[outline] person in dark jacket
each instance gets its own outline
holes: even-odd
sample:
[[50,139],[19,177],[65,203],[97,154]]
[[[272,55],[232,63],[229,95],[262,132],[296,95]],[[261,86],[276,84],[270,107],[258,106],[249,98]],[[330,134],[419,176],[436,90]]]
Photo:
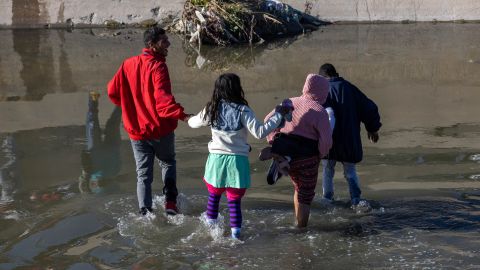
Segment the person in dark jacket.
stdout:
[[187,121],[190,116],[184,112],[184,108],[176,102],[172,93],[170,77],[166,63],[170,43],[164,29],[156,26],[146,30],[144,34],[145,47],[140,55],[128,58],[122,64],[108,85],[108,95],[111,101],[122,109],[122,118],[124,126],[130,138],[136,163],[137,173],[137,195],[141,215],[152,211],[152,189],[154,158],[158,159],[162,170],[162,177],[164,182],[165,208],[167,214],[175,215],[178,211],[176,204],[176,199],[178,194],[176,183],[175,136],[173,131],[177,128],[178,120]]
[[360,124],[363,123],[368,133],[368,139],[374,143],[378,141],[379,137],[378,132],[381,126],[380,117],[378,110],[377,105],[371,100],[354,85],[339,76],[335,68],[332,64],[327,63],[320,66],[319,75],[329,78],[329,94],[323,107],[332,107],[336,121],[333,133],[333,145],[326,159],[322,160],[323,172],[323,198],[329,200],[333,200],[334,192],[333,184],[334,170],[336,162],[342,162],[345,177],[348,182],[352,206],[357,206],[361,201],[361,192],[355,164],[361,161],[363,156],[362,146],[360,134]]

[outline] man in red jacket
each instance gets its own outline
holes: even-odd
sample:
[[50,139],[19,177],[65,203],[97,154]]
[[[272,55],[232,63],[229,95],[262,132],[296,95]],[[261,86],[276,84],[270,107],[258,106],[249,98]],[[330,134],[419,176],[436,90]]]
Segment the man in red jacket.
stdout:
[[108,96],[114,104],[122,108],[122,118],[125,129],[129,135],[136,163],[137,179],[137,195],[139,203],[140,213],[144,215],[152,210],[152,190],[154,159],[157,158],[162,169],[162,177],[164,184],[163,192],[166,198],[165,203],[165,209],[167,213],[173,215],[177,214],[176,200],[178,193],[176,186],[175,136],[173,131],[176,129],[178,120],[187,121],[190,116],[184,113],[184,108],[176,102],[171,90],[171,84],[168,69],[165,61],[170,43],[164,29],[157,27],[153,27],[145,31],[144,36],[145,47],[140,55],[129,58],[124,61],[108,85]]

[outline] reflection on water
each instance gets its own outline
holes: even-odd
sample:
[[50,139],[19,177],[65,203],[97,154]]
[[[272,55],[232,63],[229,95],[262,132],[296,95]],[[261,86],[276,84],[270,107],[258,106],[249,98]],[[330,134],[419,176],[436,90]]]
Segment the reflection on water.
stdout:
[[98,114],[99,111],[98,104],[99,93],[91,92],[88,101],[88,110],[86,120],[86,149],[81,152],[81,156],[82,172],[79,178],[79,189],[81,193],[89,192],[98,193],[103,192],[103,187],[107,181],[114,179],[118,174],[121,167],[120,146],[121,140],[120,129],[122,113],[120,107],[115,107],[106,123],[104,131],[101,130]]
[[[25,83],[26,92],[23,98],[27,100],[40,100],[43,96],[51,91],[54,87],[55,81],[53,73],[53,53],[52,48],[46,47],[40,48],[41,43],[48,39],[48,34],[44,32],[32,30],[13,30],[13,45],[15,52],[19,54],[23,69],[20,72],[20,76]],[[40,88],[38,86],[38,82],[41,82],[44,87]],[[10,99],[16,99],[20,97],[10,97]],[[24,37],[26,36],[30,37],[27,39]]]
[[[188,67],[196,68],[207,71],[226,71],[233,68],[239,68],[246,69],[255,66],[255,58],[262,55],[265,50],[271,50],[288,47],[289,45],[302,37],[290,37],[288,38],[283,38],[267,43],[258,44],[250,46],[229,47],[213,46],[198,46],[185,42],[182,44],[184,52],[186,53],[185,64]],[[309,34],[305,34],[306,37]]]
[[[255,159],[265,142],[252,140],[251,164],[253,184],[244,201],[244,237],[239,241],[228,238],[228,211],[225,200],[221,202],[220,224],[213,228],[205,224],[204,216],[207,195],[201,179],[211,134],[208,129],[190,130],[181,122],[176,132],[180,216],[168,217],[163,214],[163,196],[155,197],[156,212],[143,218],[137,215],[135,190],[136,172],[129,141],[120,124],[120,111],[107,100],[105,85],[124,58],[140,51],[142,44],[140,30],[129,29],[118,32],[100,29],[67,31],[53,30],[1,30],[0,51],[0,269],[261,269],[351,269],[352,265],[359,269],[413,269],[478,268],[480,216],[480,142],[480,123],[473,117],[479,114],[479,79],[480,39],[476,33],[479,25],[420,24],[416,25],[344,25],[332,26],[303,37],[255,47],[193,49],[182,47],[182,41],[173,35],[168,63],[176,99],[193,113],[201,109],[210,95],[215,77],[224,70],[240,74],[248,101],[261,119],[282,97],[298,95],[307,73],[315,72],[322,62],[333,62],[346,78],[354,82],[379,104],[383,124],[380,143],[373,145],[365,141],[365,157],[358,169],[363,192],[374,209],[367,213],[355,213],[348,206],[348,186],[341,175],[335,178],[336,196],[335,204],[326,204],[317,197],[314,202],[309,227],[303,231],[294,227],[291,183],[284,177],[273,187],[266,183],[265,175],[268,164]],[[157,174],[154,183],[155,194],[161,194],[161,179]],[[96,102],[89,93],[93,90],[101,93]]]
[[0,204],[2,208],[7,204],[13,201],[13,195],[15,191],[15,178],[17,173],[15,169],[17,158],[15,151],[15,144],[13,136],[10,134],[6,134],[4,138],[2,138],[1,148],[2,152],[2,158],[5,160],[1,162],[0,173],[0,183],[1,189],[0,200]]

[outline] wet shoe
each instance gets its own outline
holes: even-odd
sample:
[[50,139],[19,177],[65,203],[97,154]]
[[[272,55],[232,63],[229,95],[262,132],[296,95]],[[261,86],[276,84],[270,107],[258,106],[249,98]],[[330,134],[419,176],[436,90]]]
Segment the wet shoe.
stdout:
[[272,162],[269,168],[267,175],[267,183],[270,185],[274,185],[282,175],[280,171],[279,170],[279,166],[277,161],[276,160],[272,160]]
[[241,228],[239,228],[233,227],[235,228],[231,228],[231,237],[234,239],[239,239],[241,234]]
[[214,226],[216,226],[218,224],[218,220],[217,219],[213,219],[207,218],[206,221],[207,225],[211,227]]
[[359,214],[364,213],[370,212],[372,209],[372,208],[368,202],[369,201],[364,200],[360,200],[359,199],[358,204],[353,204],[351,207],[355,212]]
[[287,156],[283,157],[280,158],[283,160],[278,160],[278,165],[279,169],[278,169],[281,174],[285,176],[288,176],[288,172],[290,168],[289,162],[291,161],[291,158]]
[[139,214],[143,215],[144,216],[148,213],[152,213],[153,211],[151,207],[143,207],[139,210]]
[[272,158],[272,154],[271,151],[272,147],[266,147],[264,148],[260,151],[260,153],[258,158],[261,162],[262,161],[268,160]]
[[167,201],[165,204],[165,210],[167,215],[177,215],[179,211],[178,210],[177,205],[176,207],[176,202],[171,201]]

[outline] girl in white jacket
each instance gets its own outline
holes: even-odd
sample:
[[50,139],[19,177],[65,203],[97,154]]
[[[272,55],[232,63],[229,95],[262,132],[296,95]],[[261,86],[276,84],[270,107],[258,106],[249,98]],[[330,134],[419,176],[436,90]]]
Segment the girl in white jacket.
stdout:
[[280,107],[265,123],[258,121],[244,96],[244,92],[241,86],[240,79],[235,73],[221,74],[216,81],[212,98],[201,112],[189,119],[188,123],[191,128],[198,128],[204,126],[211,126],[212,139],[208,144],[209,153],[203,179],[209,192],[209,197],[207,207],[207,217],[210,223],[215,223],[218,216],[219,203],[222,193],[226,192],[230,214],[230,225],[233,238],[239,238],[242,224],[241,200],[251,183],[248,155],[251,149],[247,141],[248,132],[258,139],[264,138],[272,131],[279,126],[286,111]]

